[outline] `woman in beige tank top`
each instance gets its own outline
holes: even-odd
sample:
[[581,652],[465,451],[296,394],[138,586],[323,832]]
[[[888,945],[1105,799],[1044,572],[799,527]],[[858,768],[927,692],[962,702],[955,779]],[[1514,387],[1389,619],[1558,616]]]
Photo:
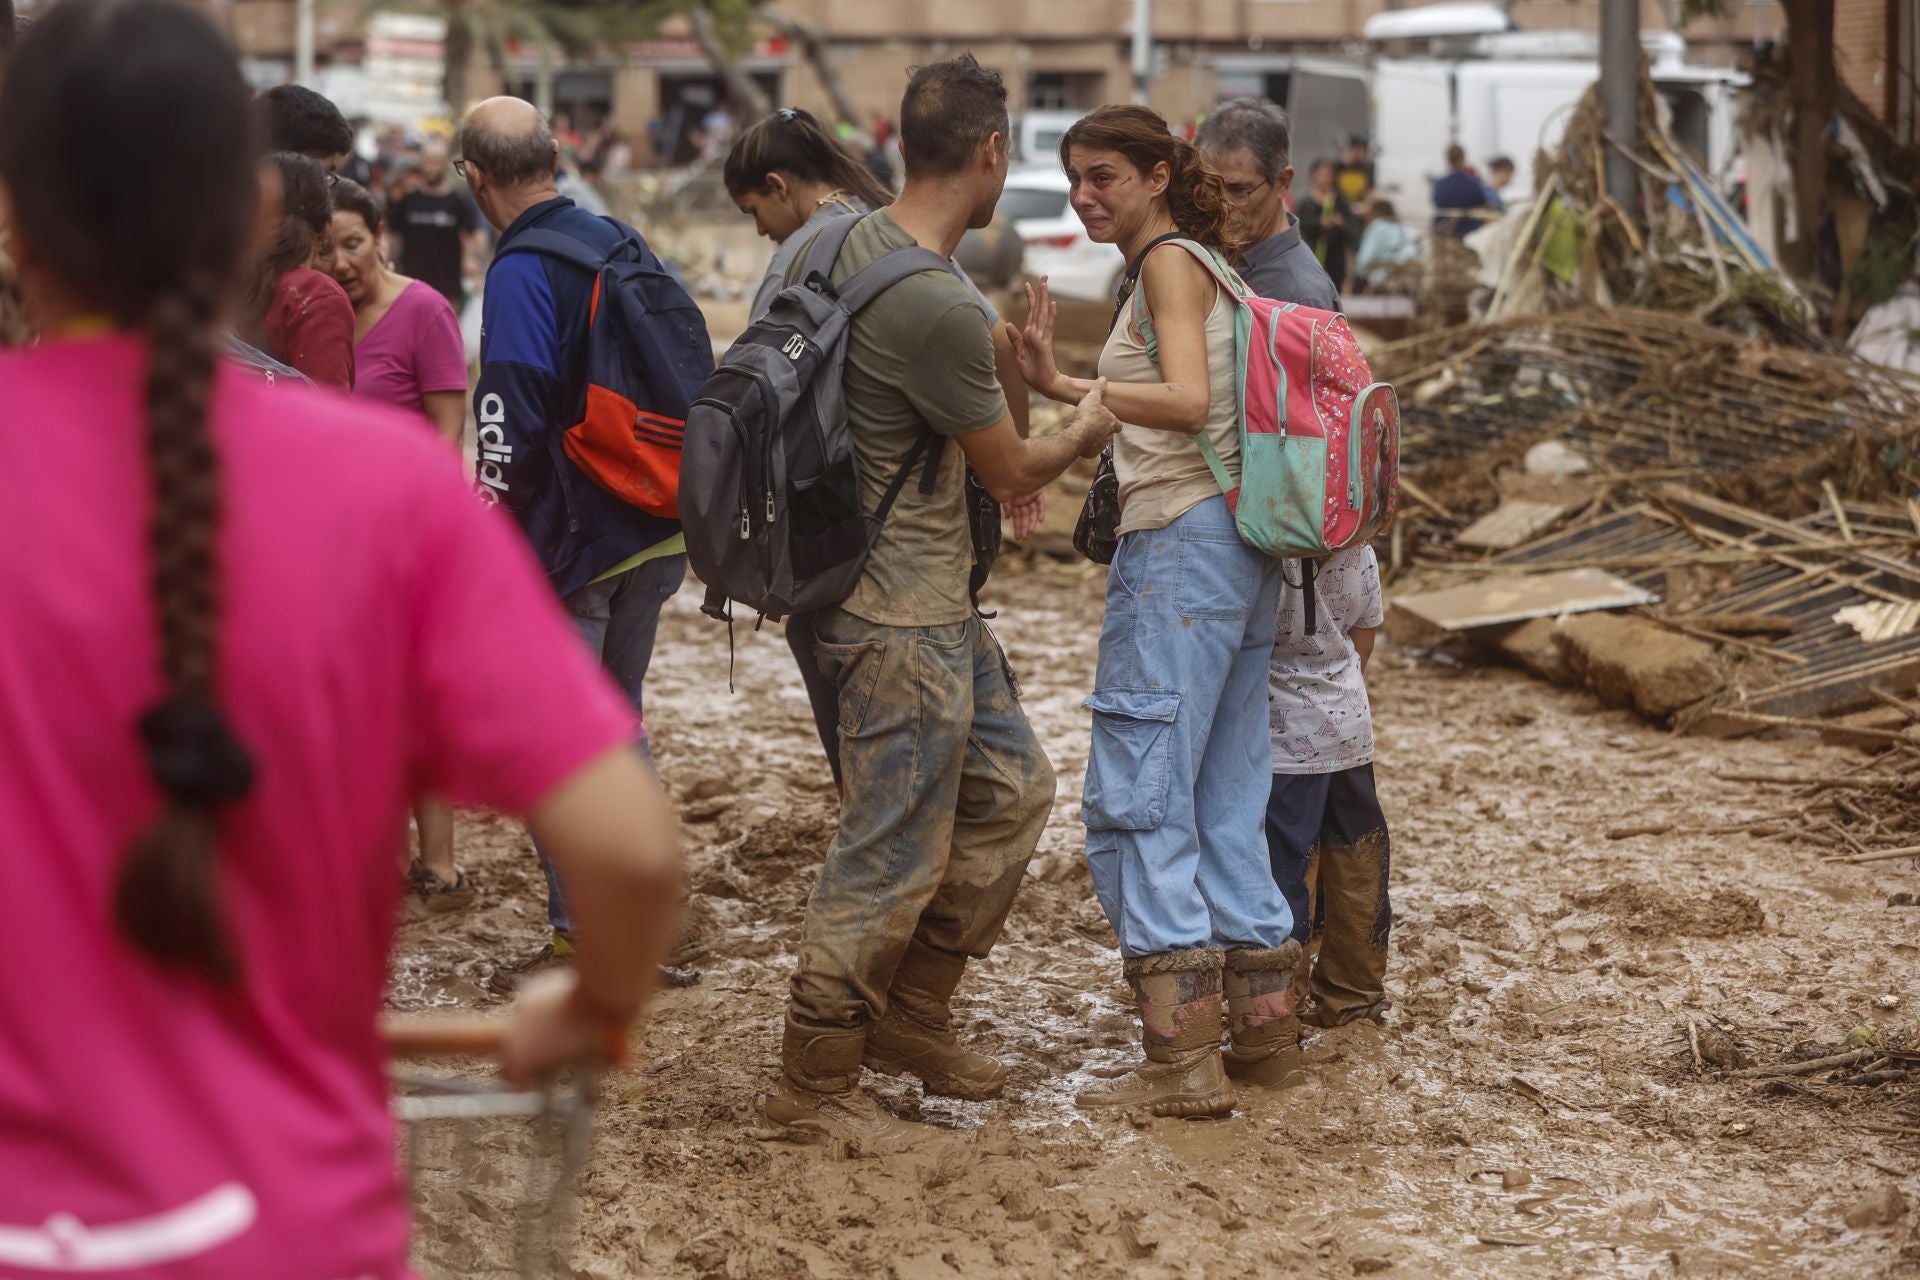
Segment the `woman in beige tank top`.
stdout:
[[[1300,953],[1289,908],[1272,875],[1263,828],[1271,775],[1266,687],[1280,585],[1279,562],[1248,548],[1194,438],[1205,431],[1231,472],[1239,469],[1238,301],[1218,285],[1197,255],[1232,253],[1225,182],[1145,107],[1113,106],[1096,110],[1069,130],[1060,148],[1074,207],[1092,238],[1121,248],[1140,298],[1124,296],[1097,369],[1108,381],[1106,404],[1123,424],[1114,446],[1121,505],[1119,545],[1111,566],[1092,709],[1093,735],[1082,805],[1094,887],[1116,933],[1141,1016],[1146,1061],[1112,1082],[1081,1093],[1080,1106],[1145,1108],[1162,1115],[1221,1115],[1234,1106],[1229,1075],[1273,1080],[1279,1055],[1298,1044],[1291,975]],[[1030,319],[1015,343],[1028,384],[1056,401],[1077,402],[1091,383],[1059,374],[1051,355],[1054,310],[1044,280],[1030,290]],[[1223,997],[1231,1032],[1232,1050],[1221,1053]],[[1152,347],[1136,320],[1142,308],[1151,319]]]

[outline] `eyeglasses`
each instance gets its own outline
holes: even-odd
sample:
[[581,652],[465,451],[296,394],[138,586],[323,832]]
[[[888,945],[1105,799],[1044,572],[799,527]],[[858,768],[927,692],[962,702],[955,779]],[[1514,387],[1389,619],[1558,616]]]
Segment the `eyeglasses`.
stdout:
[[1242,202],[1251,198],[1264,187],[1271,185],[1271,180],[1263,180],[1255,184],[1226,184],[1226,190],[1229,197],[1236,202]]
[[452,167],[459,176],[464,180],[468,178],[467,163],[464,158],[456,158],[451,161]]

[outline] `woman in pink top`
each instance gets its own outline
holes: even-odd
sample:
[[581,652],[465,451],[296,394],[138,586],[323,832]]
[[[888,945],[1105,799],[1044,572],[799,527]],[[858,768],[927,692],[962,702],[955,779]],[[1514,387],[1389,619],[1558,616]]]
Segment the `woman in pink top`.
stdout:
[[270,353],[319,384],[347,391],[354,387],[353,309],[345,294],[331,277],[315,269],[330,227],[331,208],[325,172],[314,159],[288,152],[276,152],[262,164],[262,177],[269,205],[268,231],[271,237],[256,266],[246,306],[255,332]]
[[[41,346],[0,356],[0,465],[10,479],[0,523],[0,902],[10,904],[0,950],[0,1274],[215,1280],[403,1280],[408,1224],[377,1030],[398,893],[390,851],[409,796],[422,788],[524,814],[577,890],[577,981],[527,992],[505,1036],[509,1078],[531,1079],[593,1058],[643,1003],[673,931],[681,863],[670,814],[633,744],[639,726],[578,643],[516,530],[474,500],[449,450],[388,411],[302,388],[272,387],[215,356],[258,199],[246,84],[223,37],[193,10],[159,0],[65,0],[26,34],[0,89],[0,165],[12,249]],[[102,172],[140,199],[97,199]]]
[[467,417],[468,363],[459,321],[447,299],[429,285],[399,274],[386,264],[384,222],[373,198],[358,184],[342,178],[332,192],[332,253],[327,266],[354,308],[355,320],[356,393],[426,416],[447,441],[459,446]]
[[[449,302],[434,288],[399,274],[387,265],[383,220],[373,198],[358,184],[343,178],[333,185],[330,271],[353,305],[355,320],[356,394],[425,416],[452,447],[460,448],[467,414],[467,360],[459,323]],[[409,888],[429,914],[458,910],[470,905],[476,896],[470,881],[454,862],[452,808],[437,798],[424,797],[413,807],[420,854],[407,873]]]

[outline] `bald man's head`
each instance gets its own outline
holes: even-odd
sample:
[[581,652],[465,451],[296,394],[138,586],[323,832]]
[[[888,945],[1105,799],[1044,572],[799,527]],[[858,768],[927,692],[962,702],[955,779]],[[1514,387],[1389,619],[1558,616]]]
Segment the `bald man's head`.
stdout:
[[508,190],[551,181],[558,155],[545,118],[531,103],[512,97],[494,97],[479,103],[468,114],[458,136],[460,156],[469,169],[479,169],[488,183]]

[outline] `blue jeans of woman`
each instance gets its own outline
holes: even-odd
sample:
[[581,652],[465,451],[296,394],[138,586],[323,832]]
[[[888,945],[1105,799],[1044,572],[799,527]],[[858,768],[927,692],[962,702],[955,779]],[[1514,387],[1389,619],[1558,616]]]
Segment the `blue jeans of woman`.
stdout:
[[1263,825],[1271,775],[1266,688],[1280,586],[1280,563],[1244,545],[1223,497],[1206,500],[1165,527],[1123,535],[1111,567],[1094,693],[1084,703],[1094,712],[1092,742],[1082,802],[1088,860],[1099,899],[1127,957],[1212,945],[1230,948],[1279,948],[1293,932],[1292,914],[1271,872]]

